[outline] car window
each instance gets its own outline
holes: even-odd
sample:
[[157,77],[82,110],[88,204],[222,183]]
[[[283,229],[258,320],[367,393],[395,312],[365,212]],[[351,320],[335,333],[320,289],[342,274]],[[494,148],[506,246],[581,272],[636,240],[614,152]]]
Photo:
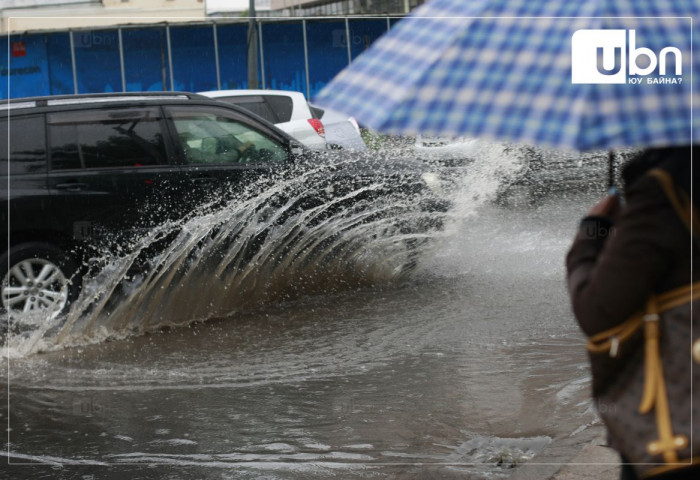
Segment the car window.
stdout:
[[269,104],[271,109],[276,113],[280,123],[290,121],[292,117],[293,106],[293,102],[290,97],[281,95],[265,95],[265,101]]
[[323,119],[322,118],[325,113],[324,110],[318,107],[309,104],[309,108],[312,114],[313,118],[319,119]]
[[277,114],[265,100],[262,96],[256,95],[252,96],[238,96],[219,98],[216,100],[223,100],[227,102],[241,107],[257,115],[274,124],[280,122],[279,116]]
[[8,138],[9,140],[9,175],[19,175],[45,172],[47,167],[46,154],[44,118],[42,114],[28,117],[9,117],[9,136],[8,132],[8,119],[0,120],[0,174],[4,175],[8,173],[7,167],[8,153]]
[[109,109],[74,111],[49,114],[48,119],[52,170],[155,165],[167,163],[164,144],[160,111],[157,107],[140,107],[131,109]]
[[267,163],[284,161],[287,157],[286,149],[277,141],[235,118],[231,113],[223,109],[188,107],[173,108],[167,109],[175,127],[185,161],[189,164]]
[[237,95],[228,97],[215,97],[216,100],[222,101],[242,107],[263,118],[274,124],[288,122],[292,119],[293,102],[290,97],[282,95]]

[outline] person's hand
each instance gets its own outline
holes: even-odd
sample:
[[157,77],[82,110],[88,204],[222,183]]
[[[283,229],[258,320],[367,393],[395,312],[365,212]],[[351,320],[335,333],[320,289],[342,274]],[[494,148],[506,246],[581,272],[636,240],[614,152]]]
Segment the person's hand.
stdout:
[[242,144],[238,147],[238,151],[242,154],[241,155],[245,156],[250,148],[254,145],[253,142],[249,141]]
[[608,195],[592,207],[588,212],[588,216],[605,217],[613,219],[618,213],[620,209],[620,203],[618,195]]

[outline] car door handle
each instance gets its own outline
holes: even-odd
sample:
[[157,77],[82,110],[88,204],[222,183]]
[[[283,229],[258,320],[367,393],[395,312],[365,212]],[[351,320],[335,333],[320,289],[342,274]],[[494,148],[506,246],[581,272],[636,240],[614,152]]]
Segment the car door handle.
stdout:
[[78,191],[83,190],[87,188],[87,184],[83,183],[74,182],[70,182],[68,183],[56,184],[55,187],[57,189],[72,191]]

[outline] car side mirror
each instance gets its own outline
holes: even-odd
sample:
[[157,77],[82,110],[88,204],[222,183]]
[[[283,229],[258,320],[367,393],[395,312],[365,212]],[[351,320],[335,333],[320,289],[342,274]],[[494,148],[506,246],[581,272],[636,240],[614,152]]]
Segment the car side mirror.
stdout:
[[290,149],[290,152],[292,156],[297,157],[302,156],[304,153],[304,148],[298,145],[292,145]]

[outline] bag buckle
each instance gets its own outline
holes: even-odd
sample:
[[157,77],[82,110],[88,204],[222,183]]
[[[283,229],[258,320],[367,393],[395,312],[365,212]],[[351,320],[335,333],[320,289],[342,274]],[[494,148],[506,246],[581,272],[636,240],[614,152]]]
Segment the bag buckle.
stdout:
[[615,358],[617,356],[619,348],[620,341],[618,336],[612,336],[610,340],[610,347],[609,354],[611,358]]

